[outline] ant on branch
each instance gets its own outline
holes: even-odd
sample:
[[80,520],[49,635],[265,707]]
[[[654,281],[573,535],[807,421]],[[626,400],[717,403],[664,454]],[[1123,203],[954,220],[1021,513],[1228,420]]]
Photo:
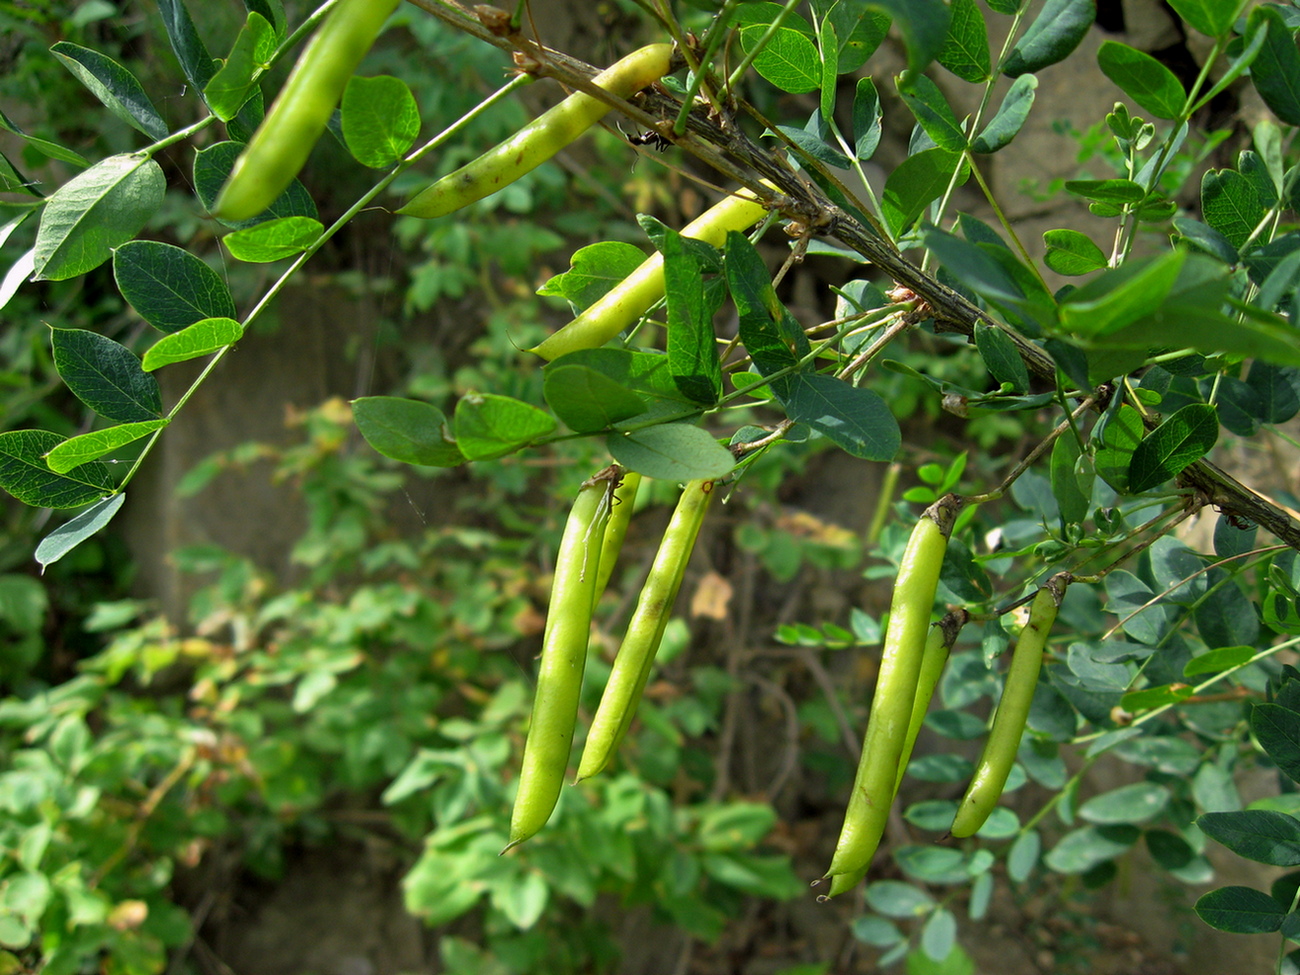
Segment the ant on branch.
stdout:
[[656,130],[652,129],[645,132],[629,132],[623,129],[622,124],[617,125],[620,132],[629,143],[636,146],[651,146],[661,153],[673,145],[672,141]]

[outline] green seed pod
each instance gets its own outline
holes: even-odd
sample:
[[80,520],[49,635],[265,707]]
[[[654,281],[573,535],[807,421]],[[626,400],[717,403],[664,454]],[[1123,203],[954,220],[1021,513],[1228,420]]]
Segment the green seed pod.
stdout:
[[399,0],[340,0],[307,44],[270,110],[237,160],[212,210],[219,219],[236,222],[253,218],[270,206],[298,174],[323,132],[351,76],[374,43],[389,15],[394,11]]
[[[456,211],[505,187],[549,159],[584,133],[610,110],[610,104],[583,92],[576,92],[491,150],[418,193],[397,213],[424,218],[435,218]],[[656,81],[669,71],[673,45],[660,43],[646,46],[630,54],[592,79],[593,84],[624,99]]]
[[599,601],[607,586],[617,562],[631,519],[642,475],[633,471],[626,471],[614,492],[610,517],[605,532],[595,593],[595,602]]
[[914,698],[911,717],[899,763],[895,787],[895,795],[900,786],[935,690],[941,677],[952,646],[969,616],[965,610],[957,609],[949,612],[936,624],[931,627],[925,645]]
[[567,767],[576,721],[601,553],[614,488],[623,470],[613,465],[584,482],[571,509],[558,550],[543,640],[538,680],[513,811],[507,850],[538,832],[546,824],[559,797]]
[[[665,286],[662,254],[656,253],[573,320],[530,351],[549,361],[573,351],[600,347],[637,322],[664,295]],[[764,217],[767,211],[750,191],[743,189],[704,212],[681,231],[682,236],[721,246],[730,230],[746,230]]]
[[913,531],[901,561],[893,592],[882,656],[860,760],[837,847],[825,877],[830,879],[829,898],[853,887],[866,873],[884,832],[895,791],[901,759],[911,721],[929,624],[948,538],[961,501],[949,494],[926,509]]
[[1045,646],[1066,589],[1071,580],[1069,573],[1058,573],[1039,589],[1032,602],[1028,621],[1018,638],[992,724],[973,777],[958,808],[950,833],[957,838],[969,837],[979,830],[998,803],[1013,765],[1025,727],[1039,675]]
[[587,737],[577,776],[579,780],[597,774],[607,765],[630,726],[651,670],[696,540],[714,492],[713,480],[695,480],[687,483],[665,532],[622,643]]

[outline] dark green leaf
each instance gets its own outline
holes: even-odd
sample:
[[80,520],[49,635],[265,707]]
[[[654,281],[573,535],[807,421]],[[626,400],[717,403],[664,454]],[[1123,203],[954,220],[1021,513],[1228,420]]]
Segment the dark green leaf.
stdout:
[[626,434],[610,434],[606,440],[607,447],[617,462],[648,477],[680,482],[694,479],[722,477],[734,467],[735,460],[732,454],[705,431],[694,425],[671,423],[658,425]]
[[790,419],[806,424],[826,436],[853,456],[868,460],[891,461],[902,443],[898,424],[883,399],[873,391],[863,387],[855,387],[842,380],[821,374],[798,373],[791,376],[785,405]]
[[1300,125],[1300,56],[1293,33],[1287,26],[1277,5],[1266,4],[1254,7],[1250,12],[1247,30],[1248,35],[1262,21],[1267,23],[1264,42],[1251,65],[1251,80],[1266,105],[1281,121],[1291,125]]
[[838,67],[840,59],[840,49],[835,22],[832,18],[823,18],[819,26],[818,44],[821,60],[820,101],[818,115],[819,119],[830,119],[834,117],[837,88]]
[[341,127],[348,150],[363,165],[373,168],[385,168],[397,162],[413,144],[420,128],[419,109],[409,87],[399,78],[388,76],[366,78],[355,76],[348,81],[341,103]]
[[207,83],[203,91],[204,98],[214,114],[225,122],[235,116],[253,91],[257,78],[269,65],[277,46],[276,32],[271,24],[259,13],[250,12],[225,63]]
[[655,413],[668,414],[682,413],[687,407],[688,401],[684,398],[672,376],[668,356],[658,353],[612,348],[573,351],[554,360],[545,369],[559,368],[571,365],[585,366],[598,372],[617,384],[630,390],[653,406]]
[[1016,78],[1006,93],[995,115],[973,141],[971,147],[974,152],[986,154],[996,152],[1010,144],[1023,126],[1034,104],[1038,81],[1035,75],[1026,73]]
[[[768,376],[777,371],[795,368],[811,354],[811,347],[802,329],[778,299],[765,264],[755,248],[742,233],[731,231],[726,240],[726,276],[731,295],[739,315],[739,335],[761,375]],[[773,382],[773,391],[783,399],[789,387],[789,377]]]
[[879,144],[882,132],[882,117],[879,96],[871,78],[867,77],[857,80],[852,118],[855,143],[855,154],[859,160],[865,161],[871,158]]
[[[754,59],[753,67],[762,77],[781,90],[790,93],[804,93],[818,90],[820,83],[820,61],[810,25],[796,14],[786,16],[777,30]],[[738,28],[742,48],[747,55],[752,53],[781,9],[779,4],[763,2],[739,4],[733,21]]]
[[1279,812],[1255,809],[1228,812],[1204,813],[1195,823],[1208,836],[1244,858],[1274,866],[1285,867],[1300,865],[1300,821],[1293,816]]
[[1282,705],[1271,703],[1260,703],[1252,706],[1250,713],[1250,723],[1252,731],[1265,751],[1282,772],[1295,781],[1300,782],[1300,713]]
[[113,269],[116,282],[123,296],[146,322],[162,332],[176,332],[203,319],[214,318],[235,319],[236,307],[229,289],[218,273],[201,259],[182,248],[156,241],[134,240],[121,245],[113,253]]
[[1219,930],[1245,934],[1270,933],[1279,930],[1286,915],[1286,910],[1268,895],[1248,887],[1240,886],[1229,886],[1210,891],[1199,898],[1194,907],[1197,914],[1206,924]]
[[955,180],[956,185],[962,185],[968,176],[969,170],[963,155],[935,146],[911,155],[894,169],[886,179],[881,204],[882,216],[891,233],[897,238],[912,227],[928,206],[940,197]]
[[610,429],[615,423],[646,412],[646,404],[635,393],[611,380],[598,371],[578,364],[545,369],[543,394],[549,406],[559,419],[577,433],[590,433]]
[[1009,16],[1013,16],[1019,12],[1021,8],[1025,6],[1027,0],[988,0],[988,6],[994,11],[1001,14]]
[[987,573],[975,560],[970,550],[960,538],[952,538],[946,550],[941,571],[941,582],[961,603],[984,603],[993,597],[993,588]]
[[936,58],[942,66],[967,82],[981,83],[989,77],[991,66],[986,25],[981,11],[975,0],[953,0],[951,7],[951,18],[945,43]]
[[241,261],[252,263],[267,263],[295,256],[315,244],[324,228],[319,220],[303,215],[277,218],[257,223],[256,225],[233,231],[221,239],[232,256]]
[[132,155],[117,155],[108,157],[74,177],[58,189],[45,204],[34,248],[34,267],[36,280],[63,280],[86,273],[110,258],[114,248],[134,237],[162,203],[166,182],[161,167],[153,159]]
[[98,461],[85,464],[68,474],[59,474],[50,470],[45,461],[45,456],[65,439],[51,432],[36,430],[18,430],[0,433],[0,487],[21,502],[34,507],[46,507],[58,509],[77,508],[100,500],[114,491],[108,466]]
[[103,528],[114,516],[125,501],[125,493],[117,493],[95,503],[43,538],[36,549],[34,558],[44,567],[56,562],[83,541]]
[[[224,141],[201,150],[195,155],[194,178],[195,189],[200,201],[207,210],[211,211],[219,192],[229,176],[234,163],[244,147],[240,142]],[[300,182],[295,179],[283,193],[262,213],[248,221],[234,222],[220,221],[223,225],[236,228],[248,227],[275,218],[294,216],[318,217],[318,213],[314,201]]]
[[1013,48],[1002,67],[1003,73],[1012,77],[1034,72],[1065,59],[1078,47],[1095,21],[1096,13],[1094,0],[1048,0],[1033,22]]
[[88,329],[51,329],[54,364],[70,391],[87,406],[103,417],[125,423],[157,419],[162,413],[161,395],[156,378],[143,371],[139,359],[125,347]]
[[707,301],[702,268],[692,252],[684,246],[680,235],[669,231],[663,242],[665,292],[667,297],[668,357],[674,379],[682,393],[694,402],[709,406],[715,404],[722,391],[722,373],[712,321],[720,301]]
[[65,441],[50,451],[45,458],[50,469],[58,473],[66,473],[86,463],[104,456],[126,445],[142,438],[167,425],[168,419],[161,418],[152,420],[121,424],[77,436]]
[[395,397],[377,396],[357,399],[351,404],[358,429],[369,444],[384,456],[410,464],[435,467],[450,467],[459,465],[466,459],[448,432],[446,418],[442,411],[428,403]]
[[86,159],[77,153],[59,144],[26,133],[14,123],[4,112],[0,110],[0,128],[17,136],[27,143],[31,148],[53,159],[66,162],[74,168],[83,169],[90,165]]
[[137,129],[153,140],[160,140],[168,136],[168,127],[151,102],[140,83],[130,71],[108,56],[66,41],[59,41],[49,49],[117,118]]
[[1130,460],[1128,486],[1130,493],[1140,493],[1162,484],[1208,453],[1218,439],[1219,423],[1216,409],[1210,404],[1189,404],[1167,418],[1136,447]]
[[976,324],[974,334],[977,348],[991,376],[1000,384],[1009,384],[1013,393],[1027,394],[1030,388],[1028,370],[1013,341],[1002,329],[981,322]]
[[1083,873],[1126,852],[1137,840],[1141,834],[1139,830],[1129,825],[1091,826],[1075,830],[1065,835],[1044,858],[1044,863],[1051,869],[1059,873],[1072,874]]
[[1091,509],[1091,496],[1082,490],[1077,471],[1082,454],[1077,438],[1068,430],[1058,438],[1053,446],[1050,467],[1050,475],[1053,494],[1057,502],[1062,521],[1067,525],[1081,524]]
[[556,420],[545,412],[519,400],[506,396],[488,393],[470,393],[461,398],[456,407],[454,417],[454,435],[461,452],[470,460],[490,459],[511,453],[555,431]]
[[891,21],[887,15],[855,4],[837,3],[832,6],[828,16],[835,24],[837,37],[841,39],[840,55],[837,70],[840,75],[854,72],[864,64],[876,50],[887,34]]
[[[796,146],[810,157],[833,169],[848,169],[852,164],[849,158],[828,144],[815,132],[795,126],[779,125],[778,130]],[[818,114],[813,117],[812,124],[816,127],[822,117]]]
[[645,253],[632,244],[620,241],[603,241],[580,248],[570,257],[570,270],[552,277],[538,290],[536,294],[563,297],[579,311],[584,310],[635,271],[646,259]]
[[1193,246],[1226,264],[1233,264],[1237,261],[1238,249],[1221,233],[1211,226],[1186,216],[1178,216],[1173,219],[1174,229],[1181,234],[1183,239]]
[[190,84],[201,91],[216,71],[216,67],[192,21],[183,0],[159,0],[158,7],[167,34],[173,50]]
[[1163,636],[1169,624],[1169,613],[1150,588],[1134,575],[1124,570],[1116,570],[1106,576],[1105,584],[1108,611],[1117,617],[1122,628],[1129,637],[1142,643],[1152,645],[1157,644]]
[[1158,118],[1172,120],[1180,117],[1186,101],[1186,93],[1181,83],[1173,72],[1154,57],[1127,45],[1111,40],[1105,40],[1098,51],[1098,63],[1103,73],[1142,108]]
[[1117,412],[1108,414],[1099,432],[1102,446],[1097,450],[1096,461],[1097,473],[1113,488],[1122,493],[1128,493],[1128,472],[1133,452],[1141,441],[1144,431],[1142,420],[1136,409],[1124,404]]
[[1085,199],[1119,205],[1139,203],[1148,193],[1139,183],[1126,179],[1113,178],[1097,180],[1069,180],[1064,185],[1066,190]]
[[1107,259],[1103,251],[1089,238],[1081,232],[1067,229],[1046,231],[1043,236],[1047,249],[1043,260],[1052,270],[1064,275],[1080,275],[1103,269],[1107,266]]
[[1143,822],[1154,817],[1164,810],[1171,798],[1169,790],[1161,785],[1149,782],[1139,782],[1112,790],[1089,799],[1080,806],[1078,813],[1081,818],[1094,824],[1105,825]]
[[1031,337],[1041,334],[1042,329],[1054,325],[1056,318],[1056,304],[1039,279],[1005,245],[985,243],[973,244],[933,227],[926,227],[923,236],[925,244],[942,264],[945,271],[1005,313],[1010,321],[1021,332]]
[[1245,383],[1257,394],[1260,409],[1259,418],[1264,423],[1283,423],[1295,416],[1300,410],[1300,370],[1295,367],[1278,366],[1262,361],[1256,361],[1251,364]]
[[1238,172],[1230,170],[1208,170],[1203,177],[1201,187],[1202,214],[1205,222],[1224,236],[1236,251],[1241,248],[1263,218],[1265,210],[1252,183]]
[[967,137],[939,87],[925,75],[916,74],[898,82],[899,93],[921,127],[936,146],[954,153],[961,153],[967,147]]

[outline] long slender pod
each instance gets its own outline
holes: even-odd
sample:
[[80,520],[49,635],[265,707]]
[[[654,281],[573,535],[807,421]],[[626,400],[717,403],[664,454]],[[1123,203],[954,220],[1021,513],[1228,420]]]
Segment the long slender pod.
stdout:
[[308,42],[270,110],[237,160],[213,208],[214,215],[231,222],[250,219],[269,207],[298,174],[323,132],[353,73],[374,43],[389,15],[396,9],[399,0],[340,0]]
[[612,508],[603,539],[599,570],[593,601],[598,603],[611,577],[629,527],[642,475],[633,471],[626,471],[614,492],[612,499]]
[[1022,738],[1040,671],[1046,643],[1071,577],[1065,572],[1052,576],[1037,592],[1031,604],[1028,621],[1019,635],[991,727],[973,777],[959,806],[950,832],[952,836],[962,838],[974,835],[987,820],[1002,794]]
[[913,702],[911,717],[899,762],[895,786],[895,795],[900,786],[931,701],[942,674],[952,646],[969,617],[969,613],[963,609],[949,611],[938,623],[931,626],[925,645]]
[[[418,193],[397,213],[424,218],[435,218],[455,211],[505,187],[549,159],[584,133],[610,110],[610,104],[583,92],[576,92],[543,114],[497,146]],[[646,46],[630,54],[593,78],[593,84],[624,99],[661,78],[671,68],[672,44],[659,43]]]
[[[600,347],[637,322],[664,295],[665,285],[662,254],[656,253],[645,261],[626,278],[568,323],[531,350],[548,361],[574,351]],[[681,231],[682,236],[721,246],[730,230],[745,230],[763,218],[768,212],[750,191],[742,189],[704,212]]]
[[562,788],[574,734],[604,534],[611,507],[611,497],[623,470],[613,465],[584,481],[568,516],[559,547],[543,639],[539,673],[506,850],[536,834],[549,819]]
[[926,509],[914,529],[901,560],[892,596],[882,656],[860,760],[839,840],[825,877],[831,880],[828,896],[834,896],[854,886],[865,875],[884,832],[895,791],[900,760],[910,725],[929,624],[948,538],[961,501],[949,494]]
[[695,543],[714,492],[713,480],[693,480],[686,484],[665,532],[614,663],[610,676],[590,728],[579,765],[577,777],[581,779],[597,774],[607,765],[629,728],[650,673]]

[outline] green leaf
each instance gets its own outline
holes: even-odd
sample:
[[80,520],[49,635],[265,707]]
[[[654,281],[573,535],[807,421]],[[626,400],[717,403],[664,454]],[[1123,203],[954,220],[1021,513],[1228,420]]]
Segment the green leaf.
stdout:
[[929,205],[943,195],[956,174],[955,185],[963,184],[969,174],[969,168],[962,154],[937,147],[914,153],[896,167],[886,179],[881,204],[882,217],[895,239],[912,227]]
[[844,381],[827,375],[801,373],[792,376],[785,406],[790,419],[804,423],[823,434],[853,456],[868,460],[883,461],[892,460],[901,445],[901,435],[898,424],[884,400],[875,392],[864,387],[855,387]]
[[1144,427],[1140,414],[1130,405],[1122,405],[1118,412],[1109,414],[1100,432],[1101,445],[1096,454],[1096,473],[1118,492],[1128,493],[1128,472],[1133,452],[1142,439]]
[[1076,471],[1082,455],[1078,440],[1068,429],[1064,434],[1058,436],[1053,446],[1050,467],[1050,477],[1053,495],[1057,502],[1062,522],[1067,525],[1081,524],[1091,509],[1091,498],[1081,488]]
[[[778,125],[777,129],[807,155],[833,169],[849,169],[852,160],[825,142],[818,132],[796,126]],[[809,123],[810,128],[820,130],[822,123],[820,114],[814,114]]]
[[1270,758],[1284,774],[1295,781],[1300,782],[1300,714],[1282,705],[1271,703],[1260,703],[1252,706],[1249,719],[1252,732]]
[[273,26],[258,12],[250,12],[225,63],[207,83],[203,91],[204,98],[213,113],[224,122],[234,117],[253,92],[258,77],[269,65],[277,47],[277,37]]
[[1013,843],[1007,855],[1007,874],[1013,882],[1022,883],[1030,876],[1037,864],[1041,849],[1041,837],[1035,830],[1029,830],[1020,834]]
[[1265,360],[1274,364],[1300,366],[1300,344],[1296,343],[1294,329],[1282,318],[1236,302],[1230,302],[1243,316],[1239,320],[1217,310],[1212,303],[1199,305],[1181,299],[1169,301],[1146,318],[1105,338],[1104,345],[1114,348],[1156,349],[1187,348],[1209,355],[1221,353]]
[[310,217],[300,216],[290,216],[264,221],[253,226],[233,231],[221,239],[234,258],[249,263],[268,263],[297,255],[316,242],[324,228],[320,221]]
[[66,473],[86,463],[97,459],[141,438],[167,425],[169,421],[165,417],[141,422],[126,423],[74,437],[65,441],[50,451],[46,458],[49,468],[57,473]]
[[21,502],[34,507],[48,507],[58,509],[75,508],[98,501],[114,491],[108,467],[101,462],[91,462],[66,475],[51,471],[45,461],[45,456],[65,439],[51,432],[36,430],[19,430],[0,433],[0,487]]
[[65,162],[77,169],[84,169],[90,165],[86,159],[77,153],[58,144],[41,138],[29,135],[13,123],[9,117],[0,110],[0,128],[17,136],[23,140],[32,148],[51,158]]
[[674,380],[683,394],[694,402],[709,406],[715,404],[722,391],[722,372],[712,320],[723,296],[716,290],[711,301],[706,293],[702,269],[693,252],[684,246],[680,234],[670,230],[662,242],[668,330],[667,339],[669,363]]
[[946,42],[951,15],[950,7],[944,0],[868,0],[866,6],[878,9],[888,14],[902,33],[908,56],[908,75],[918,75],[936,58]]
[[197,256],[177,246],[156,241],[133,240],[119,246],[113,253],[113,270],[116,283],[123,296],[143,319],[156,329],[169,333],[176,332],[204,319],[217,318],[233,319],[236,315],[236,307],[228,287],[216,271]]
[[632,391],[608,378],[600,372],[582,365],[567,365],[545,370],[543,395],[551,409],[559,419],[577,433],[590,433],[609,429],[616,423],[646,412],[646,403]]
[[125,347],[106,337],[86,329],[51,329],[54,362],[60,376],[73,394],[87,406],[103,417],[125,423],[156,419],[162,414],[161,394],[156,379],[144,372],[139,359]]
[[[1262,422],[1274,424],[1286,422],[1300,412],[1300,369],[1275,365],[1267,362],[1256,361],[1251,364],[1245,383],[1256,393],[1260,406],[1259,418]],[[1222,518],[1218,524],[1229,524]]]
[[1175,74],[1154,57],[1127,45],[1113,40],[1107,40],[1102,43],[1097,55],[1098,63],[1103,73],[1142,108],[1158,118],[1170,120],[1180,118],[1187,99],[1186,92]]
[[556,420],[546,412],[514,398],[492,393],[468,393],[457,404],[454,416],[454,432],[456,441],[465,457],[471,460],[491,459],[511,453],[555,431]]
[[853,72],[864,65],[887,35],[891,20],[887,15],[849,3],[838,3],[832,6],[828,16],[836,25],[836,36],[841,38],[839,61],[837,71],[841,75]]
[[1193,658],[1184,666],[1183,677],[1189,678],[1211,673],[1217,673],[1240,666],[1250,661],[1256,652],[1251,646],[1233,646],[1219,648]]
[[[796,94],[816,91],[820,85],[820,59],[814,40],[811,26],[798,14],[786,16],[777,30],[754,59],[753,68],[765,79],[782,91]],[[748,55],[753,52],[782,7],[775,3],[746,3],[738,6],[735,18],[743,51]]]
[[1031,337],[1039,336],[1044,328],[1052,327],[1056,320],[1056,303],[1029,267],[1021,263],[1003,244],[981,243],[975,244],[933,227],[927,227],[923,234],[924,242],[948,273],[1002,311],[1018,330]]
[[951,4],[951,17],[945,42],[936,59],[943,67],[965,81],[977,84],[989,79],[991,66],[986,25],[981,11],[976,0],[954,0]]
[[1202,178],[1201,189],[1202,215],[1206,223],[1224,236],[1236,251],[1243,246],[1265,214],[1265,208],[1251,182],[1239,172],[1232,170],[1207,170]]
[[58,189],[46,202],[37,233],[34,251],[35,280],[65,280],[88,272],[110,258],[113,249],[136,235],[162,203],[166,182],[161,167],[153,159],[132,155],[115,155],[105,159],[74,177]]
[[1013,393],[1028,394],[1030,387],[1028,370],[1011,337],[1002,329],[979,322],[975,325],[974,338],[979,353],[992,378],[1000,384],[1009,384]]
[[993,597],[993,590],[988,574],[974,558],[969,548],[960,538],[952,538],[946,550],[941,570],[941,583],[962,602],[975,603],[985,602]]
[[1078,231],[1065,229],[1047,231],[1042,235],[1047,246],[1044,260],[1050,269],[1064,275],[1081,275],[1105,268],[1108,263],[1105,254],[1090,238]]
[[610,453],[618,463],[651,478],[681,482],[694,479],[722,477],[736,465],[733,455],[704,430],[689,424],[667,423],[628,433],[613,433],[605,440]]
[[125,501],[125,493],[117,493],[95,503],[43,538],[37,547],[34,556],[37,562],[44,567],[56,562],[83,541],[103,528],[115,515]]
[[1187,255],[1185,251],[1172,251],[1157,258],[1128,262],[1120,267],[1101,274],[1065,297],[1060,306],[1060,319],[1062,327],[1075,334],[1089,338],[1108,336],[1156,310],[1174,287]]
[[523,931],[532,928],[541,916],[549,900],[550,890],[546,877],[539,871],[529,870],[517,878],[513,878],[508,882],[491,885],[491,902],[517,930]]
[[557,358],[546,366],[546,370],[571,366],[583,366],[596,371],[618,385],[632,391],[651,406],[651,411],[657,415],[677,415],[691,406],[679,389],[671,373],[668,356],[661,353],[612,348],[577,350]]
[[905,918],[915,918],[925,916],[935,907],[935,903],[928,893],[916,886],[899,881],[886,880],[869,884],[865,889],[865,898],[868,905],[875,912],[886,917]]
[[950,956],[956,943],[957,923],[953,913],[943,908],[938,908],[930,915],[922,929],[920,942],[922,950],[929,959],[936,962],[942,962]]
[[1013,48],[1002,67],[1003,74],[1013,77],[1034,72],[1065,59],[1078,47],[1096,19],[1095,0],[1048,0],[1035,19]]
[[[794,369],[811,354],[811,346],[801,327],[777,297],[765,264],[757,251],[744,234],[732,230],[727,237],[725,251],[725,266],[727,282],[739,316],[739,336],[759,372],[765,376],[783,370]],[[791,379],[786,377],[773,382],[773,392],[783,400]]]
[[1065,835],[1044,858],[1044,863],[1051,869],[1059,873],[1070,874],[1083,873],[1126,852],[1139,839],[1140,831],[1130,825],[1114,825],[1110,826],[1090,826],[1075,830]]
[[1138,203],[1146,197],[1147,192],[1140,184],[1128,179],[1113,178],[1098,180],[1067,180],[1063,187],[1069,192],[1089,200],[1120,205]]
[[898,81],[899,93],[923,130],[937,146],[955,153],[960,153],[967,147],[967,137],[956,117],[939,87],[927,76],[917,74]]
[[197,32],[183,0],[159,0],[158,7],[170,43],[180,65],[191,85],[201,91],[216,71],[215,63]]
[[1234,0],[1169,0],[1170,5],[1181,18],[1194,29],[1201,33],[1214,38],[1219,38],[1225,35],[1231,27],[1239,6]]
[[1279,120],[1290,125],[1300,125],[1300,56],[1293,33],[1287,25],[1277,5],[1265,4],[1254,7],[1250,12],[1247,30],[1248,36],[1261,21],[1267,22],[1265,40],[1250,67],[1251,80],[1264,102]]
[[1147,585],[1127,570],[1116,570],[1107,575],[1105,583],[1108,611],[1116,615],[1124,632],[1134,640],[1147,645],[1157,644],[1166,632],[1169,622],[1169,612]]
[[396,397],[374,396],[360,398],[352,402],[353,414],[358,429],[369,444],[382,455],[409,464],[434,467],[452,467],[464,463],[466,459],[455,441],[449,436],[446,418],[442,411],[428,403]]
[[[224,141],[205,148],[196,154],[193,173],[195,190],[203,206],[210,212],[222,187],[229,176],[234,163],[244,148],[243,142]],[[303,185],[296,178],[283,193],[262,213],[248,221],[234,222],[217,220],[225,226],[243,228],[273,219],[292,216],[318,217],[318,212],[315,203]]]
[[[0,192],[20,194],[40,199],[42,195],[36,187],[39,182],[24,175],[4,154],[0,152]],[[27,214],[19,215],[24,218]]]
[[168,127],[151,102],[140,83],[130,71],[108,56],[66,41],[58,41],[49,50],[105,105],[114,116],[137,129],[153,140],[160,140],[168,136]]
[[819,116],[823,119],[834,118],[840,50],[834,19],[827,17],[822,19],[819,26],[818,43],[821,65]]
[[1026,73],[1017,77],[1005,94],[997,112],[971,144],[972,150],[977,153],[987,154],[996,152],[1010,144],[1023,126],[1034,104],[1038,80],[1034,74]]
[[884,918],[869,914],[861,914],[850,923],[853,936],[858,940],[878,948],[888,948],[906,940],[897,926]]
[[1195,403],[1182,408],[1167,418],[1135,448],[1129,467],[1128,489],[1132,493],[1140,493],[1155,487],[1174,477],[1188,466],[1208,453],[1218,439],[1219,423],[1215,406]]
[[882,133],[882,115],[879,96],[871,77],[857,79],[852,115],[854,139],[854,153],[859,160],[865,161],[871,158],[879,144]]
[[1137,782],[1093,797],[1082,804],[1078,811],[1079,816],[1090,823],[1105,825],[1145,822],[1162,812],[1170,801],[1171,795],[1167,787],[1151,782]]
[[142,368],[148,373],[166,365],[189,360],[213,353],[232,344],[242,336],[243,329],[240,323],[231,318],[218,317],[200,320],[181,330],[165,336],[148,349],[143,357]]
[[1265,893],[1243,886],[1229,886],[1210,891],[1200,897],[1194,906],[1197,915],[1209,926],[1227,932],[1246,934],[1271,933],[1280,929],[1286,916],[1286,909]]
[[420,130],[419,110],[414,97],[406,83],[392,75],[367,78],[353,76],[348,83],[341,102],[341,127],[348,150],[363,165],[373,168],[387,168],[401,159],[413,144]]
[[552,277],[535,293],[539,295],[563,297],[579,311],[584,310],[625,279],[646,260],[646,254],[634,245],[620,241],[602,241],[581,248],[570,257],[570,270]]
[[1173,219],[1174,228],[1188,244],[1228,265],[1236,263],[1239,250],[1222,234],[1211,226],[1186,216],[1178,216]]

